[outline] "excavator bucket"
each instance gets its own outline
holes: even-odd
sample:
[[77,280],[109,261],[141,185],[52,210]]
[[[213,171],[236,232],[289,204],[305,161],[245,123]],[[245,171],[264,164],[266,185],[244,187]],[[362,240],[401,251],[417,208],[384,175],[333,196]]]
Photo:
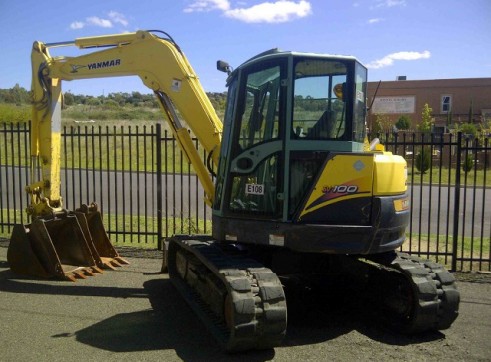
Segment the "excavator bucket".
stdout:
[[103,272],[96,264],[90,248],[78,221],[76,215],[67,214],[60,217],[55,217],[51,219],[36,219],[29,225],[15,225],[8,249],[7,257],[11,270],[16,273],[45,278],[55,278],[74,281],[78,278],[85,278],[96,273]]
[[82,231],[86,238],[97,265],[100,268],[114,269],[123,265],[124,264],[128,264],[130,263],[120,256],[111,243],[104,227],[101,214],[98,210],[97,204],[93,203],[89,206],[84,204],[78,209],[74,213],[79,221]]

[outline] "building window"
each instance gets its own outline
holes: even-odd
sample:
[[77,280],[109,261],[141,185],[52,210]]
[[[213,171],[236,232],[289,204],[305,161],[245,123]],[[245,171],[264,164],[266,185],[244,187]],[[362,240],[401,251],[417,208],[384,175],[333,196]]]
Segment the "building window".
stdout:
[[441,113],[449,113],[451,110],[452,96],[450,95],[442,95],[441,100],[442,98],[441,105]]

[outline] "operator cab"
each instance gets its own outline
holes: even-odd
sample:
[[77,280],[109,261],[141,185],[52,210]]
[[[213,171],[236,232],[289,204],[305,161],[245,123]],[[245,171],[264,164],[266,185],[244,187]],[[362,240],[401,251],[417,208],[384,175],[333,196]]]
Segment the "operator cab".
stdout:
[[228,95],[220,163],[217,175],[215,209],[227,215],[288,220],[293,215],[330,151],[362,152],[365,135],[366,93],[367,71],[354,57],[318,55],[279,51],[275,49],[252,58],[232,72],[230,66],[224,62],[216,63],[219,69],[229,72],[228,85]]

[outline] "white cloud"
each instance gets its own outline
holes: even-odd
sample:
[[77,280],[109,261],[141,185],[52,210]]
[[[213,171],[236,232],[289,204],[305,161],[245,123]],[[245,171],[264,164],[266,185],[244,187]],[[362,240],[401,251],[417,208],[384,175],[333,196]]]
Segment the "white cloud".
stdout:
[[367,68],[376,69],[394,65],[394,61],[403,60],[409,61],[411,60],[428,59],[431,55],[430,51],[427,50],[422,52],[416,52],[406,51],[394,53],[388,55],[380,59],[371,62],[367,64]]
[[389,7],[387,8],[398,6],[406,6],[406,0],[377,0],[375,7],[377,8],[384,7]]
[[[274,2],[263,2],[259,4],[248,7],[240,7],[232,8],[230,1],[226,0],[197,0],[183,10],[186,12],[191,12],[219,10],[227,17],[249,23],[276,23],[287,22],[297,18],[306,17],[312,13],[311,5],[309,1],[303,0],[299,1],[281,0]],[[244,6],[242,2],[236,5]]]
[[116,24],[120,24],[127,28],[129,23],[124,14],[114,11],[110,11],[108,14],[108,19],[95,16],[88,17],[83,21],[75,21],[70,24],[70,29],[75,29],[73,30],[81,29],[87,26],[95,26],[105,28],[112,28]]
[[128,22],[125,16],[125,15],[115,11],[110,11],[108,15],[111,20],[115,23],[118,23],[126,27],[128,24]]
[[271,23],[277,23],[286,22],[296,18],[300,18],[305,17],[311,14],[311,4],[307,1],[299,1],[298,3],[291,1],[281,0],[274,3],[265,2],[248,8],[239,8],[226,11],[225,15],[228,17],[237,19],[249,23],[258,23],[262,22]]
[[374,18],[370,19],[366,22],[369,24],[373,24],[381,22],[384,19],[378,18]]
[[229,10],[230,6],[230,2],[227,0],[195,0],[193,3],[184,9],[184,12],[196,12],[216,10],[220,10],[224,11]]
[[107,19],[103,19],[96,16],[94,16],[86,18],[86,23],[89,25],[93,25],[105,28],[111,28],[113,25],[111,21]]
[[84,23],[79,21],[75,21],[70,24],[70,28],[73,29],[82,29],[85,25]]

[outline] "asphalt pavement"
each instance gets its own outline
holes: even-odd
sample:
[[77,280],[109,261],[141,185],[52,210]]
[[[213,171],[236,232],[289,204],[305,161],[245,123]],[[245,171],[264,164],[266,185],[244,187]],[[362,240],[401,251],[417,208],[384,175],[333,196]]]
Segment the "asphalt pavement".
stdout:
[[289,301],[289,329],[283,345],[273,350],[259,351],[233,355],[224,354],[174,289],[166,274],[160,274],[161,253],[155,250],[121,249],[121,254],[130,261],[130,265],[73,283],[62,281],[33,279],[16,275],[10,271],[6,258],[8,242],[0,240],[0,361],[217,361],[221,360],[254,361],[274,360],[279,361],[425,360],[434,361],[456,360],[477,361],[491,360],[491,276],[484,274],[465,274],[458,276],[462,302],[459,317],[449,330],[412,337],[401,335],[388,330],[378,324],[363,307],[352,309],[353,303],[344,303],[351,298],[334,300],[328,296],[316,297],[311,294],[303,300]]

